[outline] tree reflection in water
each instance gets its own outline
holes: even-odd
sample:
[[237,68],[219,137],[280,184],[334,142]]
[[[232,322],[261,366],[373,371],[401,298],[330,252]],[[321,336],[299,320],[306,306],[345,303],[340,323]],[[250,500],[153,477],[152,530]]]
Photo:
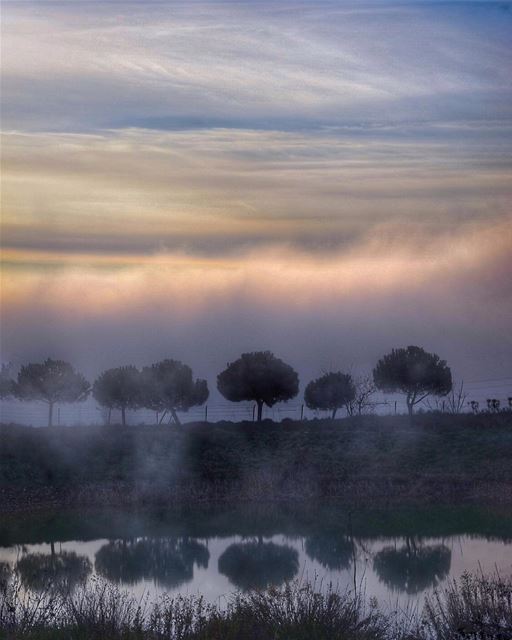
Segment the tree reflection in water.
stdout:
[[34,591],[42,591],[52,588],[68,591],[72,591],[80,584],[84,584],[92,570],[92,565],[89,559],[85,556],[78,555],[74,552],[67,551],[55,553],[52,546],[52,554],[30,553],[22,556],[16,564],[16,570],[20,577],[23,585],[27,588]]
[[310,558],[322,565],[325,569],[334,570],[339,570],[348,569],[351,565],[354,557],[355,549],[354,542],[348,537],[335,533],[321,533],[306,538],[305,545],[305,551]]
[[206,546],[190,538],[143,538],[134,540],[121,540],[111,541],[99,549],[95,558],[95,569],[98,574],[113,582],[118,583],[132,585],[143,580],[153,580],[155,584],[170,588],[175,588],[193,579],[193,565],[207,569],[209,561],[209,552]]
[[4,589],[7,584],[11,576],[11,569],[10,565],[6,562],[0,562],[0,589]]
[[434,588],[444,579],[448,576],[451,564],[451,552],[449,548],[442,544],[423,547],[412,538],[406,538],[406,545],[400,548],[386,547],[376,554],[374,558],[374,569],[381,581],[391,588],[411,595],[416,594],[428,588]]
[[265,588],[270,585],[278,586],[294,578],[299,568],[299,558],[296,550],[285,545],[280,545],[270,542],[265,544],[261,539],[256,542],[236,543],[229,546],[220,557],[218,563],[219,572],[227,577],[233,585],[244,590]]

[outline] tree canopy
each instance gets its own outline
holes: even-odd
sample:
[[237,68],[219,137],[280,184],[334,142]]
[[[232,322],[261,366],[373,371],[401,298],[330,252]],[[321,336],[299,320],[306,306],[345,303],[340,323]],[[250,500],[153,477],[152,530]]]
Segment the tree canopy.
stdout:
[[146,408],[159,412],[170,412],[175,422],[179,425],[178,411],[188,411],[191,407],[204,404],[209,396],[209,392],[206,380],[200,379],[194,380],[192,369],[179,361],[167,359],[142,369],[142,381],[141,404]]
[[0,399],[6,398],[15,395],[16,385],[14,381],[10,375],[10,366],[2,363],[0,371]]
[[15,394],[19,399],[26,400],[43,401],[49,405],[48,425],[52,426],[53,410],[55,403],[72,403],[85,400],[90,392],[90,383],[67,362],[48,358],[42,363],[31,363],[22,367],[17,377],[17,382],[15,386]]
[[356,389],[351,376],[340,372],[329,372],[315,380],[311,381],[306,387],[304,397],[306,406],[311,409],[330,410],[332,419],[335,418],[337,410],[345,406],[355,399]]
[[417,346],[409,346],[405,348],[393,349],[391,353],[386,355],[379,360],[373,372],[374,382],[378,389],[387,392],[397,392],[405,394],[409,415],[412,415],[414,406],[430,395],[442,396],[448,394],[452,388],[452,380],[451,371],[444,360],[440,359],[438,355],[429,353]]
[[270,585],[279,586],[284,582],[292,580],[298,572],[299,566],[298,552],[290,546],[260,541],[231,544],[218,559],[218,571],[227,577],[233,585],[243,590],[258,589],[264,589]]
[[85,583],[92,570],[92,564],[86,556],[78,555],[72,551],[64,551],[58,554],[29,553],[21,556],[16,565],[16,569],[24,586],[35,591],[46,591],[50,589],[72,591],[79,585]]
[[227,399],[234,402],[247,401],[256,401],[258,409],[258,421],[261,421],[263,404],[271,407],[278,402],[289,400],[297,395],[299,386],[299,380],[297,372],[289,365],[277,358],[269,351],[245,353],[235,362],[228,364],[227,368],[217,376],[217,387],[221,394]]
[[135,366],[130,365],[105,370],[96,380],[93,386],[92,393],[97,402],[102,406],[112,409],[117,409],[121,410],[122,418],[122,424],[126,425],[126,409],[137,409],[140,405],[141,383],[141,374]]
[[437,587],[446,577],[449,573],[451,564],[451,550],[445,545],[441,544],[422,547],[418,545],[413,538],[406,538],[406,545],[400,548],[393,546],[384,548],[375,555],[373,563],[374,570],[382,581],[393,589],[413,595],[425,590]]
[[113,540],[101,547],[95,555],[95,568],[96,572],[111,581],[122,584],[135,584],[143,580],[153,580],[157,584],[170,588],[176,588],[193,579],[194,565],[203,568],[208,568],[210,556],[208,549],[205,545],[191,538],[172,538],[147,538],[128,540]]
[[347,570],[351,565],[355,556],[355,545],[352,539],[337,532],[321,532],[306,538],[305,545],[306,554],[312,559],[322,565],[325,569],[336,570]]

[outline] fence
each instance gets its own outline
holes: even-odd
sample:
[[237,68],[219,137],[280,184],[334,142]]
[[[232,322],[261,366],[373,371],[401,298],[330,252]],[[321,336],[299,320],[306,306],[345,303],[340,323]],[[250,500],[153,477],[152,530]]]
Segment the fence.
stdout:
[[[255,419],[255,403],[231,403],[215,398],[202,407],[197,407],[179,415],[183,422],[207,421],[214,422],[226,420],[235,422]],[[471,401],[478,402],[479,410],[486,410],[489,398],[498,399],[502,409],[509,408],[512,401],[512,377],[486,381],[472,381],[464,385],[466,396],[462,410],[466,412],[472,411]],[[108,419],[108,409],[99,407],[91,397],[86,402],[73,404],[62,404],[54,409],[54,424],[71,426],[89,424],[105,424]],[[21,402],[11,399],[0,402],[0,422],[40,426],[46,425],[48,418],[47,406],[43,403]],[[287,418],[295,420],[321,418],[329,417],[330,413],[326,411],[312,411],[299,401],[291,403],[281,403],[271,408],[264,406],[263,417],[279,422]],[[403,396],[375,394],[373,400],[375,404],[375,412],[381,415],[400,414],[408,412]],[[155,424],[158,416],[153,412],[143,409],[135,411],[126,411],[127,424]],[[437,402],[432,402],[422,408],[448,410],[447,401],[441,399]],[[120,411],[112,410],[111,423],[117,423],[121,421]],[[344,416],[344,410],[340,410],[339,415]],[[423,405],[418,405],[417,410]]]

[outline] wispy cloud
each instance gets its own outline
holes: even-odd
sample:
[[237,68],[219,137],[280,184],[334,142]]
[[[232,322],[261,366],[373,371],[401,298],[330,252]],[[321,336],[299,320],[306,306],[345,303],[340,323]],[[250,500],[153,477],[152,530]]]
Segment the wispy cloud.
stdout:
[[376,228],[410,225],[423,230],[424,237],[456,234],[463,224],[503,219],[508,215],[512,190],[509,177],[510,164],[500,137],[480,139],[478,131],[474,137],[468,128],[459,133],[462,141],[456,146],[442,134],[430,136],[429,141],[406,139],[389,131],[382,140],[347,132],[302,133],[217,130],[185,132],[120,131],[93,135],[59,134],[8,134],[4,136],[3,241],[4,247],[60,251],[149,254],[165,249],[188,251],[192,254],[215,255],[246,250],[259,245],[287,243],[316,251],[330,251],[357,244]]
[[319,124],[369,121],[402,122],[408,119],[446,120],[489,117],[491,111],[499,118],[510,117],[510,52],[509,37],[512,15],[498,4],[374,3],[321,2],[301,3],[283,1],[250,3],[84,3],[5,3],[3,82],[5,126],[14,128],[65,129],[157,124],[183,127],[222,120],[243,126],[315,126]]
[[3,2],[2,75],[2,348],[4,357],[74,356],[92,371],[117,361],[142,361],[168,354],[208,366],[212,372],[241,349],[270,347],[305,368],[327,366],[336,349],[343,362],[371,363],[385,348],[413,341],[442,352],[464,373],[507,373],[512,353],[509,332],[512,297],[510,271],[512,103],[511,42],[512,12],[507,3],[392,1],[158,2]]
[[[399,344],[418,343],[444,354],[457,374],[479,378],[485,372],[506,375],[512,351],[509,335],[511,291],[508,260],[512,249],[511,224],[503,224],[483,230],[479,227],[467,228],[457,238],[426,241],[412,232],[408,244],[400,237],[384,237],[376,231],[364,244],[346,253],[318,258],[285,246],[263,249],[241,256],[198,260],[179,253],[163,252],[155,256],[126,258],[122,265],[105,259],[103,268],[93,258],[90,266],[86,257],[61,256],[57,259],[68,262],[67,268],[16,268],[17,255],[11,255],[1,290],[4,314],[2,330],[3,356],[16,362],[53,353],[72,359],[94,375],[103,367],[130,361],[140,364],[168,355],[185,359],[211,379],[221,366],[244,349],[270,348],[290,360],[305,375],[315,374],[335,360],[338,367],[369,367],[382,352]],[[39,256],[39,266],[57,258],[51,255]]]

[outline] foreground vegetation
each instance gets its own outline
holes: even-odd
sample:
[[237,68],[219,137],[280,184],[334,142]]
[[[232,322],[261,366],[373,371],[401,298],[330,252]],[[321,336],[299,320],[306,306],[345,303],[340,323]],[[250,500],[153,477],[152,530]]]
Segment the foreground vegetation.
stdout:
[[4,508],[35,502],[76,503],[166,503],[183,500],[195,503],[216,500],[253,500],[337,498],[362,499],[432,499],[436,501],[474,499],[498,502],[510,501],[512,494],[512,427],[510,414],[449,415],[433,413],[415,416],[411,426],[407,416],[371,416],[332,420],[249,423],[196,423],[183,426],[110,426],[34,428],[6,425],[0,426],[0,502]]
[[106,582],[96,581],[74,594],[53,590],[50,584],[43,594],[26,594],[15,575],[4,575],[0,584],[0,637],[6,640],[106,640],[321,640],[502,640],[509,640],[512,635],[512,582],[497,577],[489,578],[466,575],[458,582],[453,582],[427,600],[423,612],[383,612],[374,601],[366,602],[363,596],[355,592],[339,593],[333,586],[319,591],[310,585],[291,583],[284,587],[236,594],[223,606],[208,604],[200,597],[163,597],[154,603],[138,600]]

